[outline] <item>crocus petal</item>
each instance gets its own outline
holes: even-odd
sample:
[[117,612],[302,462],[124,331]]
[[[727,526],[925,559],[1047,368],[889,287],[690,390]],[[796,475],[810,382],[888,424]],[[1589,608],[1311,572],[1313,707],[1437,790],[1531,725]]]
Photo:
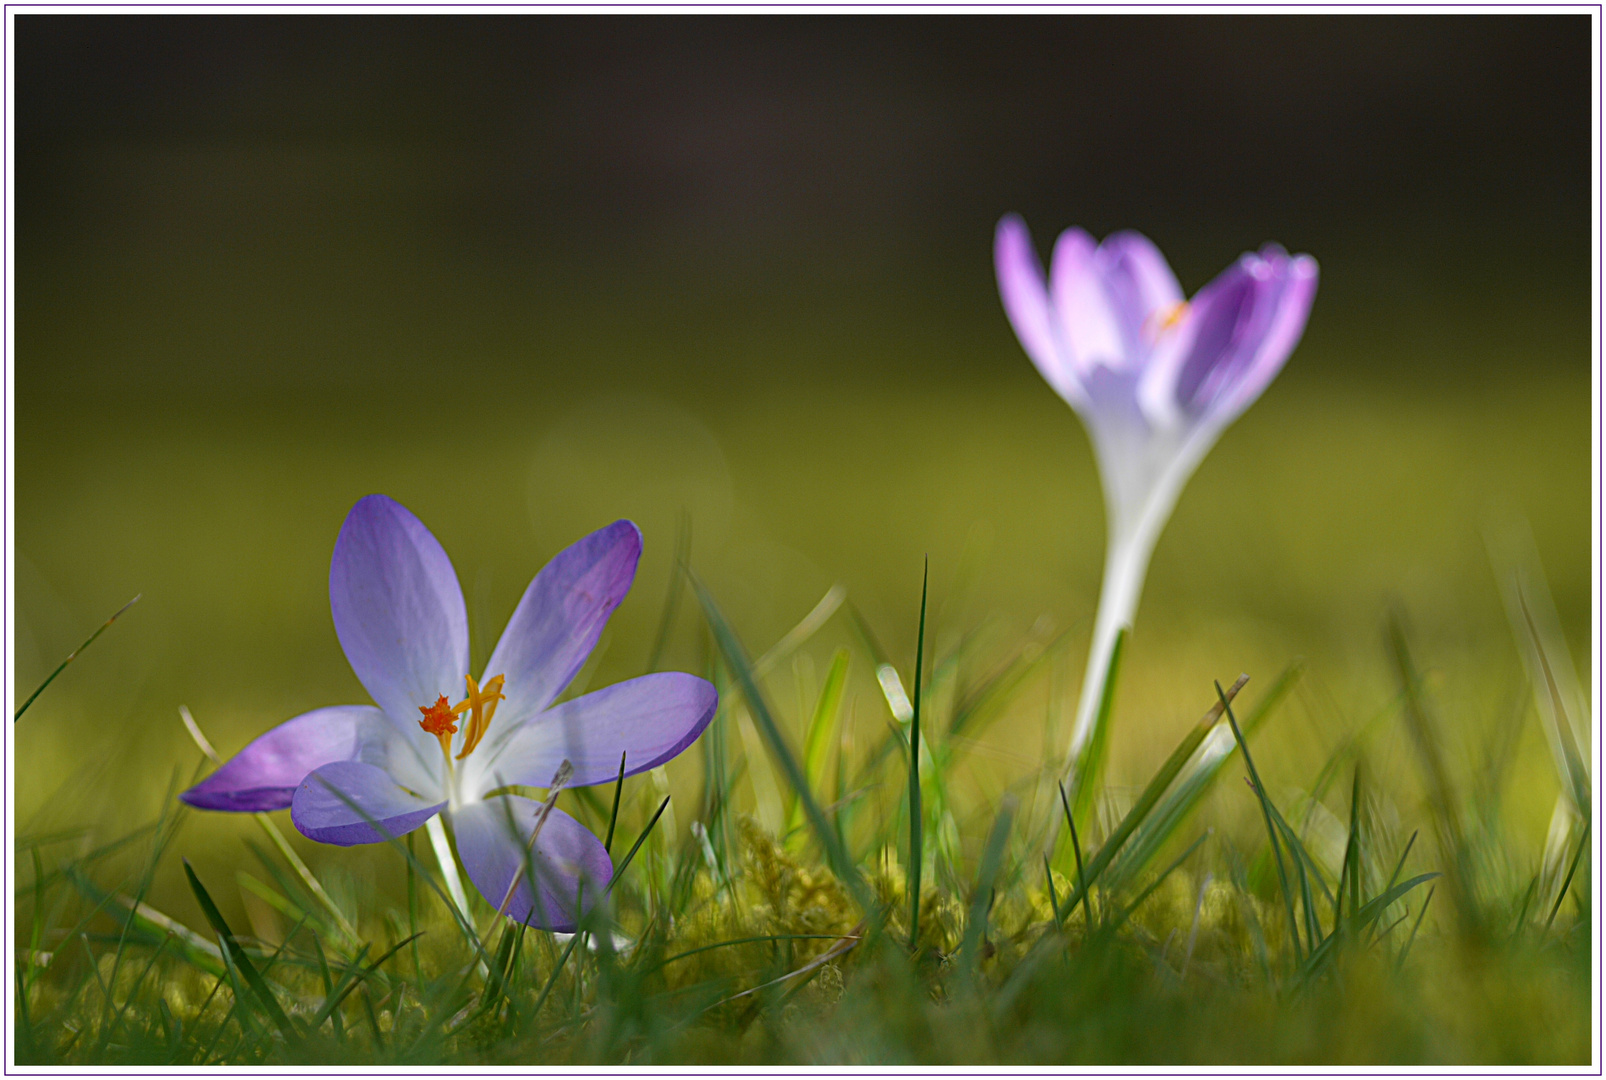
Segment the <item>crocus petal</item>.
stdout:
[[1044,276],[1025,224],[1017,215],[1010,214],[1000,221],[995,234],[995,268],[1002,302],[1007,316],[1023,348],[1043,376],[1062,398],[1075,405],[1084,400],[1075,363],[1068,350],[1062,347],[1053,309],[1044,282]]
[[1059,329],[1075,360],[1076,369],[1083,379],[1096,364],[1120,368],[1127,360],[1115,311],[1100,268],[1097,264],[1095,242],[1083,229],[1071,228],[1062,233],[1056,243],[1052,261],[1050,289]]
[[1099,246],[1096,259],[1129,356],[1142,357],[1151,351],[1165,327],[1166,321],[1183,301],[1182,290],[1166,260],[1156,246],[1139,232],[1125,231],[1108,236]]
[[310,772],[330,762],[352,760],[360,756],[365,746],[384,738],[388,726],[379,710],[370,706],[340,706],[317,709],[288,720],[255,739],[208,778],[178,796],[184,803],[202,809],[230,811],[272,811],[288,808],[298,786]]
[[1315,262],[1307,257],[1292,260],[1279,248],[1267,247],[1265,255],[1247,254],[1203,289],[1195,299],[1190,316],[1191,341],[1177,373],[1174,396],[1178,404],[1194,414],[1211,413],[1233,418],[1257,396],[1283,364],[1301,334],[1315,286]]
[[[641,532],[631,521],[620,520],[580,540],[556,555],[531,582],[486,665],[486,678],[505,674],[505,701],[500,705],[495,722],[504,731],[543,709],[563,691],[589,656],[607,621],[632,585],[642,547]],[[497,728],[492,729],[491,739],[497,742]]]
[[[451,815],[459,856],[473,884],[493,907],[500,909],[512,884],[514,892],[504,912],[514,920],[550,930],[572,933],[577,923],[577,899],[587,911],[602,894],[612,877],[613,865],[601,842],[574,819],[554,806],[532,848],[529,843],[542,803],[520,796],[510,795],[468,804]],[[531,890],[531,876],[539,886],[539,903]]]
[[383,495],[371,495],[359,501],[349,513],[337,539],[330,574],[331,603],[337,635],[355,673],[378,705],[415,740],[426,738],[418,728],[419,708],[435,702],[439,695],[461,696],[468,667],[469,653],[466,611],[460,587],[450,561],[438,541],[410,511]]
[[446,806],[446,801],[434,803],[402,787],[382,768],[356,761],[342,761],[323,765],[304,778],[296,790],[291,805],[292,822],[303,835],[320,842],[344,846],[378,842],[414,831]]
[[492,757],[481,764],[468,760],[479,770],[463,779],[469,790],[488,791],[511,783],[546,787],[564,759],[573,765],[570,787],[612,782],[618,775],[621,752],[625,755],[628,776],[653,768],[675,757],[695,740],[711,720],[717,705],[717,691],[708,681],[685,673],[666,672],[646,675],[601,689],[547,710],[513,730]]
[[1289,258],[1279,247],[1263,250],[1262,255],[1281,287],[1270,304],[1270,314],[1258,347],[1234,380],[1222,387],[1213,408],[1235,417],[1257,398],[1278,373],[1302,336],[1318,284],[1318,268],[1315,260],[1306,254]]

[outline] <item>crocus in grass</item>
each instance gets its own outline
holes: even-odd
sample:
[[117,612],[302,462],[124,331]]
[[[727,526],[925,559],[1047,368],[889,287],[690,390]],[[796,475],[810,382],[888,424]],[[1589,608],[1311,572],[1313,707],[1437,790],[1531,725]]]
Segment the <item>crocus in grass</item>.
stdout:
[[1131,625],[1152,549],[1186,481],[1225,428],[1254,401],[1277,374],[1301,336],[1317,284],[1316,261],[1272,245],[1244,255],[1187,301],[1160,250],[1138,232],[1117,232],[1098,244],[1083,229],[1071,228],[1059,236],[1046,280],[1023,220],[1013,214],[1001,219],[995,238],[995,264],[1004,309],[1024,349],[1049,384],[1078,413],[1088,431],[1100,471],[1107,507],[1106,562],[1092,644],[1067,758],[1075,778],[1086,773],[1085,754],[1096,744],[1094,724],[1117,639]]
[[410,511],[383,495],[360,500],[346,518],[336,542],[329,579],[336,634],[355,673],[376,704],[317,708],[268,731],[180,798],[194,807],[231,811],[289,810],[296,828],[311,839],[337,845],[372,843],[411,832],[439,813],[452,825],[462,866],[482,895],[516,921],[567,932],[577,925],[577,897],[596,898],[610,879],[613,865],[600,840],[555,806],[530,845],[542,802],[500,791],[514,785],[547,787],[565,760],[572,764],[571,787],[614,781],[624,753],[630,774],[666,763],[692,743],[714,715],[717,697],[711,683],[686,673],[651,673],[553,706],[553,702],[577,674],[633,580],[641,550],[641,533],[631,521],[617,521],[561,551],[530,583],[478,681],[470,671],[466,608],[453,566],[438,541]]

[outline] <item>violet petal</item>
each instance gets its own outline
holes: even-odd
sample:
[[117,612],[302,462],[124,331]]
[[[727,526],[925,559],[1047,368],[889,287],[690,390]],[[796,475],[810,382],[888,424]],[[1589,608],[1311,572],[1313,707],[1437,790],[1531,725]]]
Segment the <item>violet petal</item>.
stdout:
[[330,574],[330,594],[337,636],[355,673],[378,705],[416,742],[426,738],[417,726],[418,710],[444,694],[455,700],[462,695],[469,662],[467,618],[462,594],[453,567],[438,541],[409,510],[384,495],[371,495],[359,501],[348,515],[337,539]]
[[1005,312],[1024,350],[1046,380],[1066,401],[1079,402],[1083,398],[1076,365],[1062,344],[1055,314],[1046,289],[1044,276],[1025,224],[1018,215],[1010,214],[999,221],[995,236],[995,271]]
[[397,784],[390,774],[373,765],[354,761],[341,761],[323,765],[304,778],[296,790],[291,805],[291,820],[303,835],[320,842],[344,846],[378,842],[412,832],[448,805],[444,800],[433,804]]
[[510,783],[546,787],[561,763],[568,759],[574,770],[568,785],[577,787],[610,782],[617,778],[621,752],[626,755],[627,775],[633,775],[669,761],[692,743],[713,718],[718,696],[712,684],[694,675],[664,671],[622,682],[563,703],[536,716],[510,733],[489,759],[463,781],[470,791],[487,791]]
[[1058,329],[1074,357],[1076,369],[1084,380],[1095,365],[1122,367],[1127,359],[1114,307],[1096,258],[1096,243],[1083,229],[1072,228],[1064,231],[1056,242],[1050,272],[1050,290]]
[[1129,356],[1136,358],[1149,354],[1165,327],[1164,321],[1184,301],[1182,290],[1163,255],[1149,239],[1133,230],[1109,235],[1099,246],[1096,258]]
[[386,723],[379,709],[369,706],[339,706],[315,709],[278,725],[251,742],[206,779],[178,796],[188,805],[202,809],[229,811],[272,811],[288,808],[301,781],[322,764],[356,758],[362,747]]
[[484,669],[487,678],[505,674],[505,701],[500,705],[496,721],[505,730],[542,710],[563,691],[587,659],[612,612],[625,597],[633,581],[642,546],[640,530],[629,520],[620,520],[577,541],[554,557],[530,583]]
[[1279,248],[1267,248],[1261,252],[1281,284],[1259,342],[1251,357],[1243,364],[1234,381],[1222,387],[1212,408],[1235,416],[1255,400],[1279,372],[1302,336],[1318,284],[1318,268],[1314,259],[1307,255],[1289,257]]
[[1315,287],[1315,263],[1307,255],[1293,260],[1281,249],[1270,245],[1262,254],[1247,254],[1198,293],[1190,313],[1192,342],[1178,372],[1175,393],[1177,403],[1196,415],[1207,412],[1236,415],[1259,395],[1287,358],[1302,331]]
[[[505,914],[514,920],[550,930],[572,933],[577,923],[577,899],[586,911],[602,894],[612,877],[613,865],[601,842],[586,828],[561,810],[553,807],[532,850],[527,845],[542,803],[512,794],[469,804],[451,814],[459,855],[471,881],[493,908],[500,908],[511,884],[516,884]],[[530,888],[531,876],[539,886],[539,903]],[[533,855],[528,870],[524,862],[527,849]]]

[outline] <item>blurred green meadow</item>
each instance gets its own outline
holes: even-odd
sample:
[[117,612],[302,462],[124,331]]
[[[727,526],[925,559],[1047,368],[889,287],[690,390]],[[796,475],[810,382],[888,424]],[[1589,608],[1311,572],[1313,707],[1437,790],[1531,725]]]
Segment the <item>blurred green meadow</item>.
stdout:
[[[450,138],[300,136],[39,135],[22,161],[16,292],[12,681],[19,702],[130,596],[142,599],[65,670],[14,726],[10,807],[16,836],[61,835],[42,851],[65,861],[157,818],[204,760],[178,718],[183,705],[225,757],[279,721],[323,705],[366,701],[333,635],[326,582],[335,533],[355,500],[382,491],[417,513],[451,555],[467,600],[477,670],[533,574],[568,543],[620,517],[635,520],[646,540],[637,581],[571,693],[641,675],[663,640],[658,666],[732,678],[699,606],[673,568],[678,545],[755,658],[784,637],[837,585],[847,601],[768,673],[763,686],[796,749],[836,651],[850,651],[838,757],[863,762],[895,719],[872,669],[877,648],[912,687],[923,564],[930,559],[927,665],[955,665],[942,710],[1016,658],[1041,655],[944,778],[946,889],[962,907],[1005,792],[1020,797],[1024,832],[1042,828],[1086,653],[1103,556],[1104,509],[1086,435],[1014,342],[991,283],[990,232],[1003,201],[930,242],[810,231],[802,210],[779,243],[760,215],[668,215],[644,237],[607,222],[596,244],[573,241],[582,224],[495,229],[482,206],[453,203],[481,158]],[[1438,813],[1409,732],[1385,627],[1403,627],[1459,790],[1496,791],[1502,866],[1489,880],[1516,896],[1541,863],[1559,790],[1487,540],[1530,529],[1579,676],[1591,683],[1591,377],[1589,275],[1571,219],[1530,207],[1478,238],[1462,220],[1396,206],[1379,220],[1265,211],[1264,222],[1123,218],[1106,202],[1085,219],[1070,192],[1030,216],[1040,246],[1070,223],[1149,230],[1192,294],[1240,251],[1274,239],[1320,260],[1323,276],[1305,339],[1267,393],[1227,432],[1188,485],[1156,551],[1118,687],[1106,791],[1090,842],[1100,841],[1183,735],[1240,672],[1253,703],[1294,663],[1303,674],[1254,737],[1255,759],[1272,798],[1300,806],[1334,760],[1343,773],[1318,795],[1333,822],[1348,821],[1349,765],[1359,757],[1398,845],[1423,829],[1409,873],[1444,869],[1445,849],[1426,838]],[[1475,1014],[1437,1043],[1410,1032],[1367,1041],[1367,1015],[1329,1033],[1292,1021],[1271,1044],[1249,1038],[1276,1010],[1257,997],[1216,1060],[1588,1061],[1587,910],[1566,907],[1561,923],[1582,926],[1563,986],[1514,976],[1479,1000],[1514,1023],[1561,1008],[1555,1036],[1478,1032]],[[148,905],[205,935],[208,927],[176,856],[187,858],[231,926],[279,942],[290,922],[239,882],[250,817],[187,811],[144,896]],[[724,712],[709,733],[731,774],[724,829],[785,833],[791,795],[746,713]],[[386,845],[345,850],[306,842],[277,814],[296,851],[358,919],[405,902],[406,862]],[[1260,810],[1234,758],[1201,813],[1218,870],[1242,852],[1266,911],[1277,908]],[[905,1030],[776,1044],[719,1041],[717,1031],[661,1051],[684,1060],[899,1060],[921,1037]],[[701,745],[667,766],[673,801],[650,859],[696,844],[716,753]],[[1113,1027],[1086,1034],[1085,1060],[1209,1058],[1208,1025],[1182,1010],[1171,1051]],[[891,770],[855,819],[866,867],[896,834],[903,788]],[[657,790],[645,775],[627,782],[621,834],[644,827]],[[1457,908],[1441,896],[1420,926],[1423,941],[1457,942]],[[1022,1037],[992,1060],[1053,1060],[1063,1044]],[[1013,888],[1024,898],[1041,872],[1026,853]],[[984,1052],[942,1043],[926,1050],[950,1060]],[[19,904],[14,925],[25,940],[37,909]],[[138,877],[114,859],[105,886]],[[613,1052],[565,1043],[576,1061]],[[1451,994],[1421,1016],[1464,1009]]]
[[[18,400],[16,685],[30,689],[130,595],[144,598],[49,688],[17,727],[16,815],[20,832],[121,827],[153,817],[175,776],[187,784],[200,759],[177,717],[185,704],[225,755],[277,722],[319,705],[366,700],[335,641],[327,602],[328,561],[339,522],[361,494],[387,492],[421,515],[451,554],[468,600],[476,665],[482,662],[531,575],[565,544],[620,516],[636,520],[647,538],[641,572],[583,680],[594,688],[642,673],[659,630],[680,523],[689,523],[691,561],[756,654],[771,646],[839,583],[909,680],[923,557],[932,560],[932,641],[939,651],[986,631],[995,650],[1068,631],[1062,659],[979,740],[962,781],[981,801],[1063,753],[1044,727],[1076,692],[1101,567],[1103,510],[1088,446],[1074,417],[1022,358],[1009,375],[927,383],[874,370],[903,329],[895,320],[870,334],[856,373],[773,389],[586,385],[583,353],[568,384],[548,394],[510,370],[499,379],[469,356],[440,360],[463,377],[321,392],[279,409],[237,401],[225,407],[138,396],[63,409],[42,395]],[[1403,612],[1460,750],[1470,756],[1532,705],[1485,544],[1485,529],[1529,522],[1577,660],[1587,662],[1589,561],[1587,365],[1512,355],[1508,375],[1396,388],[1308,373],[1344,335],[1318,311],[1308,340],[1270,391],[1226,436],[1188,488],[1155,556],[1118,696],[1110,783],[1136,787],[1211,698],[1210,684],[1246,672],[1262,683],[1302,659],[1306,684],[1266,733],[1277,779],[1296,787],[1398,695],[1382,645],[1385,616]],[[875,740],[891,717],[849,620],[839,613],[801,648],[807,666],[822,674],[837,646],[854,647],[849,716],[861,745]],[[1509,815],[1538,856],[1558,784],[1531,714],[1515,744]],[[181,847],[198,868],[228,879],[249,820],[191,813]],[[704,671],[710,650],[694,604],[681,603],[661,666]],[[386,854],[324,848],[296,839],[306,859],[394,879]],[[1397,718],[1371,733],[1372,753],[1407,773],[1414,767]],[[189,903],[181,874],[168,865],[151,888],[153,905],[172,911]],[[968,333],[969,347],[1005,352],[1016,348],[999,314]],[[796,671],[783,664],[772,680],[776,701],[797,703]],[[669,766],[686,799],[700,776],[694,754]],[[806,351],[846,348],[793,332],[775,347]],[[637,353],[671,350],[643,335]]]

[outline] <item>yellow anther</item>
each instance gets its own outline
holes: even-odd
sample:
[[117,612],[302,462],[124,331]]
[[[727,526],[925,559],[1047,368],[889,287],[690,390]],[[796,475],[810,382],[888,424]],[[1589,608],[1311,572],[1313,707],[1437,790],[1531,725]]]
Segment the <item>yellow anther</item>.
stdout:
[[488,680],[483,689],[477,685],[472,676],[465,676],[467,694],[466,699],[451,709],[456,716],[468,711],[469,717],[463,747],[456,759],[461,760],[470,754],[480,742],[493,719],[498,703],[506,698],[501,692],[506,679],[502,674]]

